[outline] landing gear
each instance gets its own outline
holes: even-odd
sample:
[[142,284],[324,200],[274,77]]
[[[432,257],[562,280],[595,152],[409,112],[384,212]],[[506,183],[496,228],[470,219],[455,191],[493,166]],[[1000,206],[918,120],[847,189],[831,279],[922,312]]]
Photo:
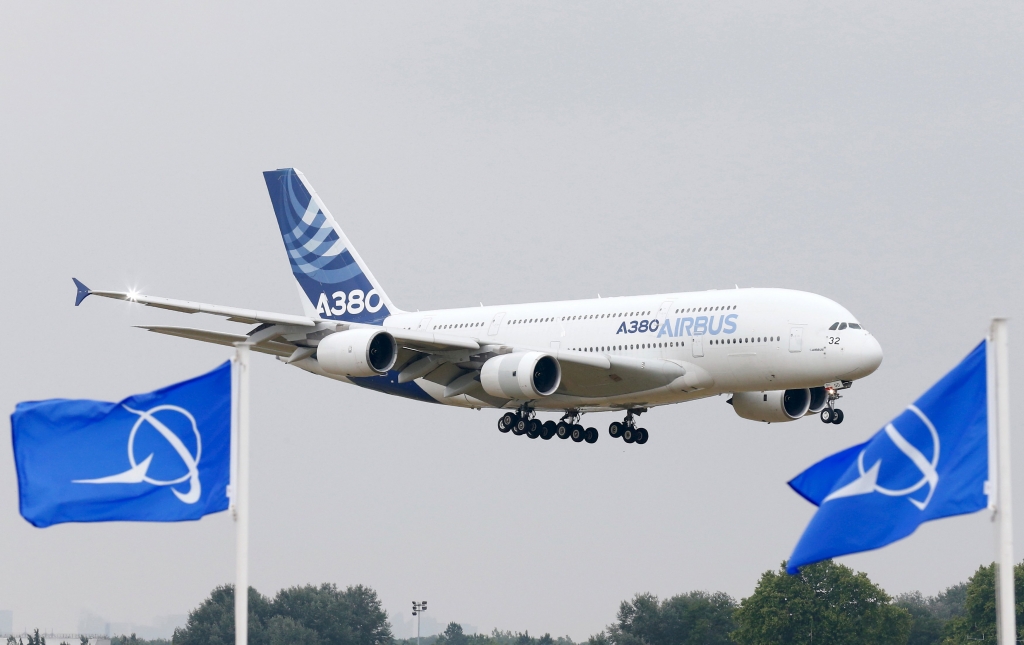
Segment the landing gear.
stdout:
[[839,390],[847,389],[852,386],[852,381],[836,381],[824,385],[827,397],[826,407],[821,411],[820,416],[823,423],[841,424],[844,418],[843,411],[835,407],[836,400],[841,397]]
[[533,439],[540,438],[544,440],[549,440],[556,435],[561,439],[571,439],[577,443],[586,442],[591,444],[596,442],[599,436],[598,430],[591,428],[584,428],[579,422],[581,415],[578,410],[568,410],[559,422],[549,421],[543,422],[535,418],[535,411],[524,405],[515,412],[508,412],[501,417],[498,422],[498,430],[504,433],[511,431],[515,435],[525,435]]
[[608,433],[613,438],[622,438],[624,442],[629,444],[636,443],[641,445],[647,442],[649,435],[647,430],[643,428],[637,428],[633,415],[638,415],[646,411],[646,409],[637,408],[628,410],[625,419],[621,422],[614,422],[609,426]]

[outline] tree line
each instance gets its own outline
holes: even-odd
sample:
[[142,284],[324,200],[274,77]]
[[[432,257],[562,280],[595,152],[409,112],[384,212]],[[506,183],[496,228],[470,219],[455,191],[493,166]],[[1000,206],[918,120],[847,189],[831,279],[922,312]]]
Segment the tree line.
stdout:
[[[958,645],[995,643],[995,565],[982,566],[967,580],[929,598],[917,592],[891,596],[862,573],[830,560],[801,568],[799,575],[789,576],[782,567],[763,573],[752,595],[739,601],[722,592],[692,591],[664,599],[645,592],[621,603],[613,623],[579,644],[567,636],[494,630],[489,634],[465,634],[460,624],[451,622],[442,634],[422,639],[422,645],[811,645]],[[416,639],[396,640],[377,592],[360,584],[341,589],[332,584],[291,587],[269,597],[249,588],[249,644],[254,645],[414,645]],[[175,630],[169,645],[234,645],[234,587],[219,586],[189,615],[185,626]],[[1024,561],[1014,567],[1017,624],[1024,627]],[[112,645],[168,645],[168,641],[146,641],[133,635],[112,638]],[[47,645],[37,629],[26,641],[10,636],[6,645]],[[1024,635],[1018,627],[1018,640]]]

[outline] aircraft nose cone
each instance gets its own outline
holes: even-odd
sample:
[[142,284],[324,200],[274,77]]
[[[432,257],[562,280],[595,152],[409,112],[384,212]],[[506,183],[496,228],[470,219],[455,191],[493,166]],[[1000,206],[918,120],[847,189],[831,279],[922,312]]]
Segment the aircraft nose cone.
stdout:
[[883,352],[881,347],[877,340],[872,336],[867,336],[863,345],[861,361],[865,374],[869,374],[875,371],[881,365],[883,358]]

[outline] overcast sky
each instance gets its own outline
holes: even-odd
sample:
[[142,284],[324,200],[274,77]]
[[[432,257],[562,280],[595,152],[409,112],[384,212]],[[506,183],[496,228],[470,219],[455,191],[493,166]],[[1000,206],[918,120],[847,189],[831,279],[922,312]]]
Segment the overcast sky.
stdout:
[[[661,292],[771,286],[814,291],[845,305],[879,340],[886,354],[881,369],[843,395],[844,425],[827,427],[815,418],[769,426],[739,419],[722,397],[655,410],[641,418],[652,439],[642,448],[607,439],[610,412],[584,419],[603,430],[597,445],[519,438],[496,431],[497,414],[409,402],[323,379],[259,355],[254,360],[251,582],[263,594],[303,583],[369,584],[391,612],[406,612],[411,599],[428,599],[434,620],[585,638],[612,620],[620,601],[647,590],[663,597],[700,588],[747,597],[762,573],[786,559],[814,509],[784,483],[810,463],[871,436],[970,351],[995,315],[1011,316],[1014,348],[1024,339],[1024,10],[1019,2],[929,2],[570,3],[6,3],[0,26],[0,279],[4,303],[0,409],[31,398],[76,397],[116,400],[204,372],[229,357],[229,349],[146,333],[133,324],[162,323],[244,331],[244,325],[93,299],[74,309],[73,275],[95,289],[138,288],[148,294],[291,313],[302,312],[260,171],[294,165],[306,174],[398,307],[406,310]],[[83,610],[117,621],[150,622],[155,616],[185,613],[234,576],[234,528],[227,513],[177,525],[115,523],[34,529],[19,516],[11,448],[0,441],[0,608],[13,609],[15,628],[76,629]],[[937,593],[993,559],[993,529],[984,513],[926,524],[911,537],[877,552],[842,559],[891,591]],[[1024,403],[1024,354],[1013,352],[1012,391]],[[1015,442],[1017,500],[1024,500],[1024,436]]]

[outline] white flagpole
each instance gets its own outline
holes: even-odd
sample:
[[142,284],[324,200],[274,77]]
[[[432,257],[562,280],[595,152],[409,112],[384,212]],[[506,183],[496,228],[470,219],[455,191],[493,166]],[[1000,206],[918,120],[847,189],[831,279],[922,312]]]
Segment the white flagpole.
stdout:
[[249,537],[248,529],[249,509],[249,381],[250,347],[248,342],[236,344],[237,386],[237,395],[236,468],[233,494],[236,528],[236,575],[234,599],[235,603],[235,645],[247,645],[248,637],[248,559]]
[[996,318],[992,322],[990,332],[991,349],[989,356],[993,358],[994,367],[992,374],[995,388],[989,392],[995,396],[994,402],[989,407],[990,413],[995,412],[997,451],[997,473],[995,518],[997,525],[998,551],[996,585],[997,632],[999,645],[1013,645],[1017,640],[1015,613],[1014,580],[1014,558],[1013,554],[1010,431],[1008,349],[1007,319]]

